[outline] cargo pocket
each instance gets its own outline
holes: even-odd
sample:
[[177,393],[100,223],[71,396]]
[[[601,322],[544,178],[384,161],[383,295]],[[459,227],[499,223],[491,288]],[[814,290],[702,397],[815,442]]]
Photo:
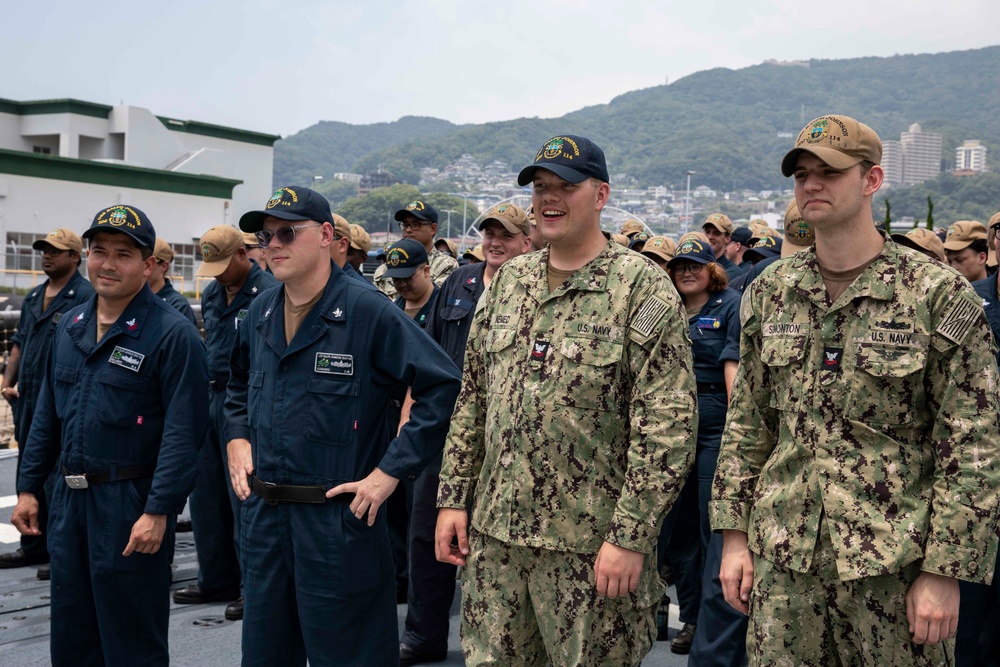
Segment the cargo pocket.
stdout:
[[910,348],[901,353],[898,349],[869,344],[860,344],[858,348],[855,361],[857,372],[853,382],[848,414],[850,419],[871,425],[905,425],[911,423],[916,415],[912,406],[924,404],[923,373],[926,362],[926,350]]
[[561,392],[555,397],[559,401],[572,407],[605,411],[616,409],[618,404],[621,392],[621,383],[616,381],[623,353],[623,345],[618,342],[587,338],[566,337],[561,340],[558,349],[560,356],[560,379],[557,385]]
[[314,378],[309,381],[303,407],[303,433],[308,440],[334,446],[342,446],[353,443],[357,416],[357,398],[360,394],[360,381],[331,380]]

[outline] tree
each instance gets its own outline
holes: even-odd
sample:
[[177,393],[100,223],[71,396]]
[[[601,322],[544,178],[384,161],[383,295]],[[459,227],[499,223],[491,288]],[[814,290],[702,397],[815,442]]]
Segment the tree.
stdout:
[[930,230],[934,229],[933,215],[933,211],[934,207],[932,199],[929,194],[927,197],[927,203],[928,209],[926,221],[926,229]]
[[[463,198],[440,193],[422,194],[416,186],[405,184],[397,184],[384,188],[376,188],[366,195],[346,200],[333,211],[352,223],[361,225],[371,232],[389,231],[393,233],[398,233],[398,227],[394,217],[395,212],[402,209],[415,200],[421,199],[434,207],[439,213],[439,235],[444,235],[448,209],[458,211],[457,224],[453,214],[452,229],[454,233],[461,224],[464,202]],[[481,213],[474,203],[469,202],[466,217],[471,224]]]

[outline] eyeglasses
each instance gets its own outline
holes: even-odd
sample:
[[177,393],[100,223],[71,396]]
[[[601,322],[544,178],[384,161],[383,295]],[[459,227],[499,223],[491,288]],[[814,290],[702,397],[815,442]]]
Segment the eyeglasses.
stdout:
[[674,274],[680,275],[686,272],[696,275],[700,274],[703,268],[703,264],[690,262],[690,263],[676,264],[673,268]]
[[44,256],[47,255],[51,257],[56,257],[67,251],[51,247],[43,248],[37,251],[40,256]]
[[263,230],[255,232],[255,236],[261,248],[267,248],[274,237],[283,245],[288,245],[294,242],[296,231],[297,230],[318,226],[321,226],[322,222],[309,224],[282,227],[273,231]]
[[399,222],[398,226],[400,230],[405,231],[408,229],[418,229],[422,226],[434,224],[435,223],[416,221],[414,222]]
[[990,230],[994,231],[995,233],[999,231],[1000,229],[1000,223],[996,223],[990,227]]
[[403,286],[411,284],[416,273],[407,278],[400,278],[394,277],[390,279],[394,285],[399,285]]

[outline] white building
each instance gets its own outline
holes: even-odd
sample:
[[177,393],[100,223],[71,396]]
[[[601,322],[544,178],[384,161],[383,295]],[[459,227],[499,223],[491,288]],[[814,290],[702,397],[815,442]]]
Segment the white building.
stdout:
[[981,144],[979,140],[966,140],[956,149],[955,172],[961,171],[982,172],[986,170],[986,158],[987,148]]
[[901,133],[900,140],[904,154],[903,169],[903,183],[907,185],[916,184],[936,178],[940,173],[942,150],[942,135],[922,132],[920,124],[915,123],[909,126],[909,131]]
[[[272,192],[273,143],[280,137],[202,123],[157,117],[143,107],[110,106],[69,99],[23,102],[0,99],[0,237],[6,248],[0,259],[6,285],[14,282],[14,271],[40,270],[40,262],[31,248],[33,241],[59,226],[83,233],[99,210],[118,203],[134,204],[148,215],[159,236],[171,243],[177,255],[173,272],[183,277],[177,289],[193,290],[192,273],[199,259],[196,243],[205,230],[219,224],[236,224],[244,211],[260,208]],[[31,285],[22,275],[16,285]]]

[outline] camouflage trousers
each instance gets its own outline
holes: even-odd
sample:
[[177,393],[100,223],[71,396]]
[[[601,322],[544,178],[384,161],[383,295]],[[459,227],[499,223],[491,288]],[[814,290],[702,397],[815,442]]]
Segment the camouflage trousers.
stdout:
[[555,667],[591,665],[597,667],[638,665],[651,648],[656,635],[654,612],[665,588],[655,569],[655,553],[647,557],[637,590],[628,596],[613,599],[598,597],[593,569],[597,554],[583,554],[511,545],[472,530],[470,534],[470,553],[462,573],[462,644],[467,666],[501,665],[515,667],[551,664]]
[[839,580],[829,537],[825,537],[817,547],[813,567],[806,573],[788,570],[754,554],[754,580],[751,598],[747,646],[750,667],[854,666],[892,667],[903,666],[942,667],[954,664],[954,638],[928,647],[912,643],[906,616],[905,597],[910,585],[920,572],[919,561],[906,566],[896,573],[847,581]]

